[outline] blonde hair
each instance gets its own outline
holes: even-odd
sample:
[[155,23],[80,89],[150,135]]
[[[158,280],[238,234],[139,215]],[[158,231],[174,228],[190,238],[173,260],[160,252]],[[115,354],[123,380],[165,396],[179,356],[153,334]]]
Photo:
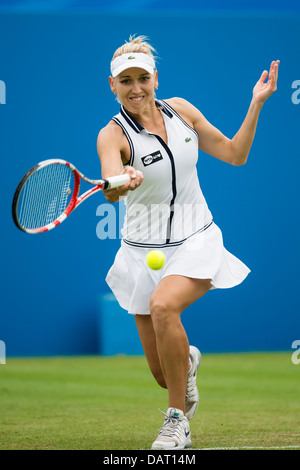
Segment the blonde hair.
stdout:
[[148,37],[142,35],[137,37],[130,35],[128,43],[127,41],[115,51],[112,60],[121,55],[127,53],[144,53],[148,55],[156,62],[156,57],[152,54],[157,52],[156,51],[153,46],[150,45],[148,41]]

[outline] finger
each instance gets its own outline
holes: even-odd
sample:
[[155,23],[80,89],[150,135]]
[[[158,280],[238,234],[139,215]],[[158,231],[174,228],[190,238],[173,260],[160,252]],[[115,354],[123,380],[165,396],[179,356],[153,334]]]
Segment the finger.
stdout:
[[269,76],[269,84],[271,88],[271,89],[275,91],[277,87],[277,83],[278,71],[279,61],[273,61],[271,65],[271,68]]
[[144,179],[144,176],[142,172],[138,170],[136,172],[138,178],[142,180]]
[[276,61],[272,61],[270,69],[270,72],[274,73],[275,77],[278,75],[278,69],[280,61],[278,60]]
[[143,181],[144,178],[143,173],[137,170],[136,169],[135,176],[135,177],[131,179],[131,180],[128,184],[128,189],[133,190],[140,186]]
[[129,175],[131,179],[135,179],[136,177],[136,171],[133,167],[129,166],[124,169],[123,168],[122,174],[127,174]]
[[265,69],[262,73],[260,79],[258,80],[262,83],[264,82],[268,75],[268,71],[266,70]]
[[275,74],[276,80],[277,82],[278,74],[279,66],[280,62],[278,59],[275,63]]
[[143,173],[140,171],[130,166],[129,166],[122,170],[122,174],[127,174],[131,177],[130,181],[123,186],[123,189],[133,190],[137,188],[142,182],[144,178]]

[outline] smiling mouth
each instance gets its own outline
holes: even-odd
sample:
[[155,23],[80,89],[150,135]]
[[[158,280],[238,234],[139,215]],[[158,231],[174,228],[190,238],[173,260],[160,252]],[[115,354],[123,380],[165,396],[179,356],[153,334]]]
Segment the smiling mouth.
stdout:
[[142,96],[140,97],[131,97],[130,100],[136,103],[139,103],[144,97]]

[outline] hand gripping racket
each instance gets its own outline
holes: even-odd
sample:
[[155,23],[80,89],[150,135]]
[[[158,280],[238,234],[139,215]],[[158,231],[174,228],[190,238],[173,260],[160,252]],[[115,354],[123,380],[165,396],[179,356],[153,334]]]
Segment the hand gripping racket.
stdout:
[[[78,171],[73,164],[59,159],[50,159],[39,163],[29,170],[24,176],[20,182],[15,192],[13,200],[12,209],[13,220],[18,228],[27,233],[34,234],[48,231],[56,227],[61,223],[85,200],[90,196],[104,189],[110,189],[122,186],[131,180],[129,175],[125,174],[112,177],[102,180],[91,180]],[[95,185],[80,196],[79,195],[81,179],[93,185]]]

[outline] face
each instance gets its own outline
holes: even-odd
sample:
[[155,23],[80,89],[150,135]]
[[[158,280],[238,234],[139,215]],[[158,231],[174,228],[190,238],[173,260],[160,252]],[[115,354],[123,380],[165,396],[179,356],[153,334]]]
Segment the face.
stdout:
[[128,111],[134,113],[139,113],[146,107],[153,102],[155,97],[154,90],[158,86],[157,71],[152,75],[140,68],[129,68],[124,71],[114,78],[109,78],[112,91],[118,96],[119,100]]

